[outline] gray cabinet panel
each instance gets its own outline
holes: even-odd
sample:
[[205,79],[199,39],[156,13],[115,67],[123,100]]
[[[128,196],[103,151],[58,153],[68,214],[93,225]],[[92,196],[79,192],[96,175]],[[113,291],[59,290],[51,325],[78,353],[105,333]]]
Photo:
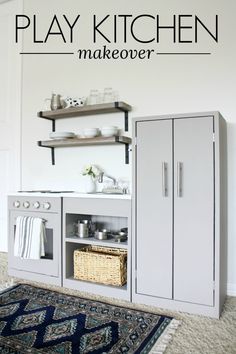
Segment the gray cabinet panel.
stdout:
[[213,117],[178,119],[174,120],[174,299],[177,300],[213,306],[213,273],[214,251],[214,180]]
[[136,166],[137,171],[136,176],[136,231],[136,271],[137,276],[136,289],[137,293],[166,298],[172,298],[172,120],[162,120],[164,121],[140,122],[137,123],[137,143]]
[[[133,134],[137,137],[137,141],[133,140],[133,189],[134,207],[132,213],[133,218],[132,229],[134,249],[132,253],[133,274],[132,287],[132,301],[175,310],[191,312],[219,318],[226,294],[227,270],[227,163],[227,147],[226,122],[219,112],[196,112],[198,113],[170,115],[137,118],[133,120]],[[165,160],[168,149],[172,149],[171,155],[173,168],[168,180],[173,187],[171,213],[161,201],[160,194],[160,170],[152,164]],[[168,120],[172,127],[172,137],[168,136],[164,128]],[[167,229],[172,226],[173,237],[169,239]],[[171,292],[172,285],[172,298],[165,295]],[[165,252],[165,245],[170,253]],[[171,265],[174,271],[171,274]],[[166,293],[159,294],[162,290]]]

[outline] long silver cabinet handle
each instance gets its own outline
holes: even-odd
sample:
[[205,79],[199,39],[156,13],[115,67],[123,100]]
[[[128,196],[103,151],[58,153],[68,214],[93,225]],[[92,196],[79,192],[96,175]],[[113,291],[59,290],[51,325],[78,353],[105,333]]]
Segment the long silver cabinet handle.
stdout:
[[167,178],[167,170],[168,166],[166,162],[162,162],[162,193],[163,197],[167,197],[168,195]]
[[183,175],[182,176],[183,172],[183,163],[181,162],[177,162],[177,197],[182,197],[183,195],[183,188],[182,181],[183,183],[182,179]]

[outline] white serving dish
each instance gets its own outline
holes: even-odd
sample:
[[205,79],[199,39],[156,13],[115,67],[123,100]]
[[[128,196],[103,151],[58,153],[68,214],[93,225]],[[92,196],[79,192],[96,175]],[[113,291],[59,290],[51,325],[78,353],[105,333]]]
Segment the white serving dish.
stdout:
[[97,128],[86,128],[84,129],[83,130],[83,136],[87,138],[89,138],[96,137],[99,133],[99,129]]
[[51,134],[49,135],[51,139],[60,139],[73,138],[75,137],[75,133],[71,132],[51,132],[53,133],[49,133]]
[[101,135],[105,137],[110,137],[114,136],[118,134],[118,127],[114,126],[104,126],[106,127],[102,127],[101,130]]

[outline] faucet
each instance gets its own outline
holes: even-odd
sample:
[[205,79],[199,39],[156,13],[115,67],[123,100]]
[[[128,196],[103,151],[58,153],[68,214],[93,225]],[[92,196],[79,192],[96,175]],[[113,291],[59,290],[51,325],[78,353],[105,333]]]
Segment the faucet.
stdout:
[[105,177],[111,179],[113,182],[113,186],[111,187],[105,187],[102,189],[102,193],[120,194],[126,194],[127,192],[127,190],[123,189],[118,186],[118,182],[117,181],[114,177],[107,175],[103,172],[99,172],[101,173],[97,176],[97,180],[99,183],[103,183],[104,176]]
[[99,183],[103,183],[103,179],[104,177],[108,178],[112,180],[115,187],[117,184],[117,183],[116,179],[108,175],[104,174],[104,172],[102,172],[98,175],[97,180]]

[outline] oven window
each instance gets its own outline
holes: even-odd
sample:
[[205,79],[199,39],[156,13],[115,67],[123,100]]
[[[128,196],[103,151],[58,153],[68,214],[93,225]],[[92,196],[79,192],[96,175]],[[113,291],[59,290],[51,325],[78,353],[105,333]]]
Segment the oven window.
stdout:
[[46,229],[46,241],[44,245],[45,247],[45,257],[41,257],[41,258],[46,259],[53,259],[53,229],[47,228]]
[[[45,252],[45,256],[43,257],[40,258],[42,259],[46,259],[53,260],[53,229],[50,228],[46,228],[46,240],[44,244]],[[14,225],[14,241],[15,239],[16,225]]]

